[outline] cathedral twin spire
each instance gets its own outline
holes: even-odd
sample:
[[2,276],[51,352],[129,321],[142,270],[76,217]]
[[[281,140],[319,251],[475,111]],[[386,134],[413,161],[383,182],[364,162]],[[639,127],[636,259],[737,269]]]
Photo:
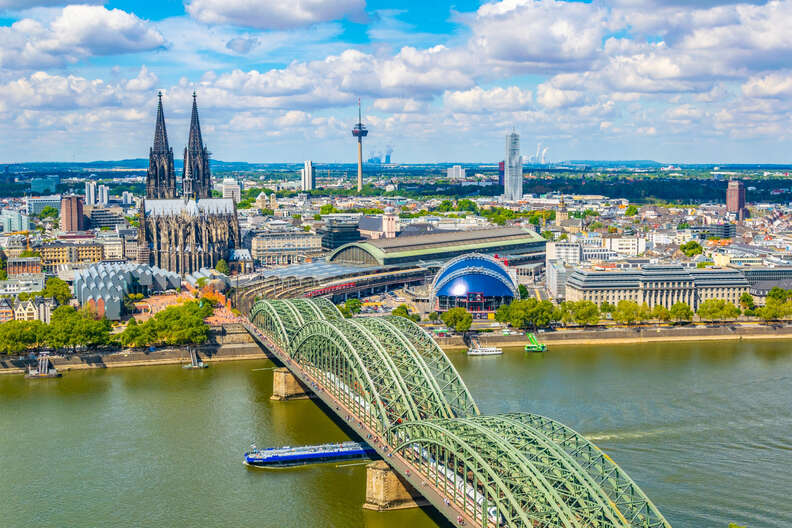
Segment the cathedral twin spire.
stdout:
[[[149,161],[146,183],[146,199],[170,199],[178,197],[173,158],[173,149],[169,148],[162,104],[162,96],[161,91],[158,95],[157,114],[153,146],[150,150]],[[209,152],[203,144],[198,115],[196,96],[194,91],[191,121],[188,139],[188,144],[184,151],[184,162],[181,191],[182,197],[194,199],[207,198],[211,196],[211,175],[209,167]]]

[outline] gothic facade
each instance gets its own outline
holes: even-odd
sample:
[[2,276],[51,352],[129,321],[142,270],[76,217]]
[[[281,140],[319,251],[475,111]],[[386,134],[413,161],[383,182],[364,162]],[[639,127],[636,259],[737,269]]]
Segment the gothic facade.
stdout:
[[150,150],[150,160],[146,183],[147,193],[140,212],[138,262],[181,274],[189,274],[204,268],[214,268],[221,259],[228,260],[232,249],[241,248],[241,239],[235,203],[231,199],[211,198],[211,175],[209,169],[209,153],[202,143],[196,100],[194,93],[190,130],[185,154],[181,193],[177,190],[172,150],[168,145],[162,106],[161,94],[159,94],[155,132],[154,145]]

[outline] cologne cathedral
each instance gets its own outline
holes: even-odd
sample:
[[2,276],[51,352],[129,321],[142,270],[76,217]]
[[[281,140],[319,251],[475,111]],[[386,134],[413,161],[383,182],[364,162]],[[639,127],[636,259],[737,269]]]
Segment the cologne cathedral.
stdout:
[[162,104],[161,92],[158,96],[157,114],[153,146],[149,154],[149,166],[146,179],[146,197],[141,208],[138,257],[139,262],[182,274],[189,274],[204,268],[214,268],[221,259],[229,260],[231,250],[240,247],[240,233],[235,202],[231,199],[211,198],[211,176],[209,164],[209,153],[202,141],[195,92],[193,96],[192,114],[187,146],[184,152],[184,162],[181,184],[177,186],[177,180],[174,168],[173,149],[169,147]]

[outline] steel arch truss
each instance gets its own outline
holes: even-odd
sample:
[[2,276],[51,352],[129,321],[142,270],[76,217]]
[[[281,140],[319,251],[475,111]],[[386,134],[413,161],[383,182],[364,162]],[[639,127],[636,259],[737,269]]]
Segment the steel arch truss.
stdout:
[[422,328],[413,322],[405,318],[396,316],[390,316],[383,318],[388,322],[401,331],[403,335],[412,345],[421,358],[435,380],[439,389],[450,406],[453,416],[462,417],[481,414],[478,407],[468,389],[451,362],[433,338]]
[[292,338],[302,326],[311,321],[338,319],[343,318],[335,305],[324,299],[317,299],[265,300],[256,301],[250,312],[250,320],[278,344],[287,351]]
[[561,423],[540,415],[524,413],[505,414],[503,417],[521,423],[542,432],[550,441],[566,452],[569,457],[585,470],[591,480],[596,483],[612,504],[618,511],[617,516],[624,521],[626,526],[648,528],[670,528],[669,524],[652,502],[630,477],[606,454],[591,442],[575,431]]
[[[588,466],[556,440],[561,436],[591,445],[571,430],[546,418],[525,414],[511,414],[447,420],[431,420],[398,425],[388,430],[387,439],[398,455],[413,462],[421,474],[453,502],[462,508],[482,526],[497,524],[510,527],[669,527],[667,523],[631,480],[631,500],[621,499],[612,493],[612,486],[602,482],[615,472],[626,477],[611,460],[598,453],[610,464],[609,469],[598,479],[596,463]],[[635,512],[652,512],[652,515],[624,515],[628,503]]]

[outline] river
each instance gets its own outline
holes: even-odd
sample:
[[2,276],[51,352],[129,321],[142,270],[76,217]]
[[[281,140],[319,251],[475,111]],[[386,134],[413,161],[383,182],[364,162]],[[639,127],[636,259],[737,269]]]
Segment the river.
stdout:
[[[241,465],[241,455],[254,440],[261,446],[319,443],[346,439],[346,434],[311,401],[271,402],[271,363],[265,360],[214,364],[201,372],[167,366],[68,372],[59,380],[25,380],[20,376],[0,376],[0,527],[319,527],[420,528],[438,526],[431,513],[418,509],[386,513],[362,511],[366,469],[361,465],[328,465],[276,471],[249,470]],[[732,521],[754,528],[789,528],[792,524],[792,348],[789,342],[734,342],[715,342],[573,347],[554,346],[543,356],[508,350],[504,356],[469,358],[461,352],[449,354],[484,413],[529,411],[551,416],[580,431],[607,452],[644,489],[675,528],[724,528]]]

